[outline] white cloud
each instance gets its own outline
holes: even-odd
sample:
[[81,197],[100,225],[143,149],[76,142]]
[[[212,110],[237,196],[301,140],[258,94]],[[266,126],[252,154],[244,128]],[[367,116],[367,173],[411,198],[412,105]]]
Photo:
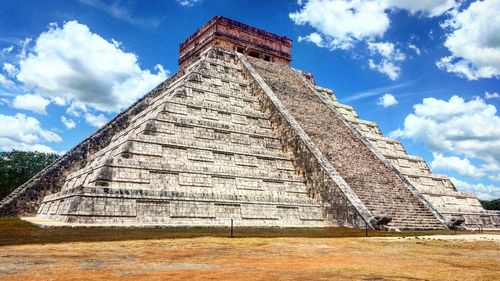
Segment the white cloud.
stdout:
[[499,181],[500,183],[500,163],[489,163],[481,166],[481,170],[487,173],[489,173],[488,178],[495,181]]
[[490,163],[500,163],[500,117],[496,115],[497,111],[494,105],[487,104],[480,97],[466,102],[462,97],[454,96],[447,101],[434,98],[427,98],[423,99],[422,103],[414,105],[414,113],[409,114],[405,119],[403,129],[399,129],[390,133],[391,137],[400,137],[407,138],[423,143],[433,150],[440,151],[446,151],[471,158],[478,158]]
[[300,36],[299,35],[298,42],[300,42],[305,41],[313,43],[319,47],[325,47],[325,43],[323,40],[322,36],[318,33],[316,32],[314,32],[304,37]]
[[33,111],[33,112],[41,114],[47,114],[46,109],[46,107],[50,104],[49,100],[37,95],[30,94],[26,94],[24,95],[19,95],[14,98],[12,105],[15,108]]
[[408,48],[414,50],[417,55],[420,55],[421,53],[420,47],[419,49],[416,45],[412,44],[408,44]]
[[192,6],[198,2],[200,2],[200,0],[177,0],[177,1],[180,5],[189,7]]
[[62,138],[57,134],[51,131],[43,129],[39,121],[35,118],[27,116],[18,112],[15,116],[0,114],[0,124],[2,124],[2,130],[0,130],[0,150],[7,151],[14,149],[21,150],[49,152],[54,152],[54,150],[41,142],[61,142]]
[[401,70],[401,68],[390,61],[386,59],[381,59],[383,60],[379,63],[375,63],[373,59],[369,59],[368,61],[370,69],[376,70],[383,74],[387,75],[391,80],[395,80],[399,77]]
[[455,156],[451,156],[447,157],[440,153],[433,153],[433,160],[430,164],[432,169],[442,170],[447,171],[454,171],[464,176],[477,177],[475,178],[481,177],[485,175],[485,173],[475,166],[466,158],[463,159]]
[[72,116],[76,117],[80,117],[82,112],[86,112],[88,111],[86,106],[83,104],[79,102],[72,102],[66,110],[66,113]]
[[439,68],[466,78],[470,80],[476,80],[482,78],[500,78],[500,17],[497,12],[500,11],[500,0],[487,0],[473,2],[470,6],[460,12],[450,13],[451,18],[442,25],[449,33],[444,44],[452,54],[442,58],[436,63]]
[[63,28],[51,23],[49,30],[41,34],[36,40],[34,48],[19,55],[21,59],[17,79],[34,88],[40,93],[51,98],[59,97],[65,100],[77,102],[99,111],[116,112],[128,106],[166,78],[167,74],[159,64],[155,73],[140,68],[135,54],[125,52],[115,44],[90,31],[88,27],[75,21],[71,21],[64,24]]
[[484,94],[485,99],[496,99],[500,98],[500,94],[496,92],[491,92],[493,93],[488,92],[485,92],[485,96]]
[[58,96],[56,96],[52,98],[51,101],[52,102],[57,105],[61,106],[65,106],[66,105],[66,101],[62,98]]
[[107,119],[103,114],[100,114],[98,115],[87,112],[84,115],[86,122],[95,127],[99,128],[106,124],[108,120]]
[[8,46],[10,47],[3,48],[1,52],[3,56],[4,55],[12,52],[14,48],[14,46]]
[[76,127],[76,125],[75,121],[69,118],[64,117],[66,116],[61,116],[61,121],[65,126],[67,129],[71,129]]
[[459,191],[468,192],[472,192],[474,193],[481,199],[489,200],[494,199],[500,198],[500,187],[498,187],[491,185],[486,185],[481,183],[477,184],[472,184],[455,178],[451,177],[451,180],[455,186]]
[[17,56],[18,58],[23,59],[26,57],[28,51],[28,47],[31,42],[32,42],[32,38],[26,38],[20,41],[21,49],[19,53]]
[[372,69],[378,70],[380,72],[387,75],[391,80],[396,80],[399,76],[401,70],[397,63],[405,60],[406,58],[405,54],[400,51],[401,50],[395,48],[394,44],[389,42],[367,42],[368,48],[372,55],[378,55],[383,58],[377,63],[372,59],[368,59],[369,67]]
[[500,173],[497,173],[499,174],[489,176],[490,179],[495,181],[500,182]]
[[326,38],[326,46],[332,49],[349,49],[356,41],[360,41],[368,38],[373,39],[377,37],[381,37],[389,27],[390,23],[388,16],[385,12],[387,6],[384,1],[365,1],[361,0],[349,1],[343,0],[339,1],[321,0],[311,0],[301,4],[301,10],[288,15],[296,25],[309,25]]
[[385,108],[390,107],[388,106],[396,105],[398,102],[394,96],[391,94],[387,93],[380,97],[379,98],[377,104],[382,106]]
[[8,63],[4,63],[3,66],[3,70],[11,77],[15,77],[16,74],[17,76],[18,70],[13,64]]
[[371,52],[380,54],[383,58],[389,59],[393,61],[404,61],[406,57],[399,49],[396,49],[394,44],[389,42],[368,42],[368,47]]
[[458,3],[454,0],[416,0],[418,1],[412,0],[389,0],[390,5],[397,9],[401,9],[408,10],[412,14],[421,13],[424,15],[431,17],[439,16],[451,9],[458,7]]
[[422,0],[418,1],[408,0],[310,0],[308,1],[298,1],[301,10],[289,14],[290,19],[297,25],[308,25],[314,28],[323,38],[326,42],[324,46],[333,49],[349,49],[355,43],[367,39],[370,41],[378,37],[382,37],[389,28],[391,22],[388,14],[391,9],[401,9],[410,11],[411,14],[419,13],[431,17],[441,15],[448,10],[457,7],[457,3],[453,0]]
[[[396,9],[407,10],[412,14],[417,14],[429,17],[439,16],[458,6],[458,1],[452,0],[423,0],[419,1],[407,0],[309,0],[307,1],[298,1],[299,10],[289,14],[289,18],[297,25],[307,25],[312,27],[315,31],[306,36],[299,36],[299,42],[310,42],[320,47],[328,48],[332,50],[339,49],[348,50],[359,44],[366,44],[370,52],[380,54],[383,58],[379,60],[369,59],[368,64],[371,69],[376,70],[386,75],[393,80],[398,79],[401,69],[397,62],[405,60],[405,55],[399,50],[395,49],[393,43],[388,42],[372,43],[382,37],[390,27],[391,23],[389,16],[390,11]],[[409,46],[419,55],[421,51],[414,45]]]
[[5,75],[0,74],[0,86],[11,87],[12,87],[16,84],[15,83],[4,76]]

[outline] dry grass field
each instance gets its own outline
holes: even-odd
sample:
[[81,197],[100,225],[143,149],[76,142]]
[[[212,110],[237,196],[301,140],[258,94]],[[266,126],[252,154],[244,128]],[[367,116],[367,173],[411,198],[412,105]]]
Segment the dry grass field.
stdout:
[[[174,230],[149,230],[142,232],[138,230],[127,237],[117,235],[117,241],[95,242],[99,238],[112,241],[112,235],[124,230],[83,230],[39,229],[14,219],[8,221],[0,220],[0,279],[1,280],[86,280],[92,279],[107,280],[500,280],[500,236],[490,234],[460,235],[443,235],[420,237],[373,237],[329,238],[299,237],[249,237],[243,238],[209,237],[200,230],[189,238],[174,238]],[[64,235],[70,235],[72,230],[75,235],[79,231],[93,231],[94,239],[83,235],[76,239],[67,238],[68,242],[63,241]],[[44,238],[44,230],[55,236],[55,241]],[[35,238],[39,242],[30,242],[24,235]],[[155,237],[169,231],[170,237]],[[5,237],[9,232],[14,236]],[[180,231],[185,236],[189,233]]]

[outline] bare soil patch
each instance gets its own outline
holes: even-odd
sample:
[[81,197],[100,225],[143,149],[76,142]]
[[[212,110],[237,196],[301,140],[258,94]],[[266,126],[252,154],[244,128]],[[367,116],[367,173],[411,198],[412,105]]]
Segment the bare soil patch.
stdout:
[[[115,241],[153,239],[180,238],[209,237],[230,237],[230,228],[189,227],[151,228],[93,228],[71,227],[56,227],[46,228],[40,227],[15,217],[9,218],[0,218],[0,246],[9,245],[55,243]],[[321,238],[344,237],[365,237],[365,230],[359,229],[337,227],[323,228],[241,228],[236,225],[234,232],[235,237],[241,238],[246,237],[298,237]],[[447,230],[427,231],[410,231],[392,232],[369,230],[369,237],[391,237],[446,234],[452,234],[455,232]],[[458,232],[461,233],[473,233],[471,232]]]
[[214,238],[203,237],[197,238],[103,242],[77,242],[41,245],[29,245],[5,246],[0,248],[0,280],[87,280],[92,279],[119,280],[497,280],[500,273],[500,242],[488,240],[472,241],[413,238],[227,238]]
[[[418,232],[397,233],[391,232],[372,232],[371,235],[398,235],[398,237],[345,238],[349,234],[361,237],[365,232],[358,230],[326,229],[252,229],[240,230],[235,238],[228,238],[228,230],[186,229],[51,229],[38,228],[15,219],[0,219],[0,280],[181,280],[490,280],[500,280],[500,236],[492,234],[452,235],[450,231],[434,235],[440,233]],[[293,237],[275,237],[280,234],[293,233]],[[243,238],[246,234],[259,236]]]

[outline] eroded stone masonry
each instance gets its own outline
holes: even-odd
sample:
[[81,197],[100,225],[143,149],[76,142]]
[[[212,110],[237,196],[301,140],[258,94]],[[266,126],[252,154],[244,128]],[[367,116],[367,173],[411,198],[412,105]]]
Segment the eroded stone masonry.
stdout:
[[290,68],[291,40],[223,17],[215,17],[180,45],[180,71],[101,129],[15,191],[0,203],[0,215],[37,215],[29,219],[40,224],[104,226],[227,226],[231,219],[237,226],[259,226],[308,227],[341,226],[386,229],[442,229],[459,225],[469,228],[500,228],[499,217],[483,209],[474,195],[457,191],[447,176],[432,174],[422,158],[407,155],[400,142],[383,136],[375,123],[360,119],[352,107],[339,103],[332,91],[315,85],[312,75]]

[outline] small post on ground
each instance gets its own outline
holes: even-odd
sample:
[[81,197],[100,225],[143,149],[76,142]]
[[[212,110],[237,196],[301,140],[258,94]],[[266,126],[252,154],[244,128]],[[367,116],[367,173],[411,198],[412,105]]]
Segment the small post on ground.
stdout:
[[229,237],[233,238],[233,219],[231,219],[231,236]]
[[365,221],[365,237],[368,237],[368,225]]

